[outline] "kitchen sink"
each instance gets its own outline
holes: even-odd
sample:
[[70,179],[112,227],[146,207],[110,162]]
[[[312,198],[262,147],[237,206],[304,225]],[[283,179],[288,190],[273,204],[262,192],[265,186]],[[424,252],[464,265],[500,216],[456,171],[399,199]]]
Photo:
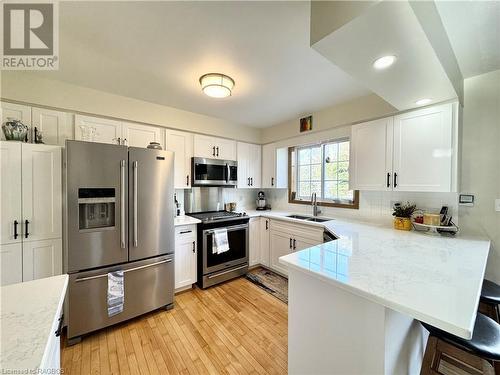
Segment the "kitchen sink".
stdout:
[[304,220],[308,221],[319,222],[321,222],[319,223],[324,222],[332,220],[333,219],[326,219],[314,217],[310,217]]
[[315,217],[299,215],[292,214],[294,215],[288,215],[287,217],[295,219],[304,220],[306,221],[319,222],[319,223],[329,221],[333,219],[328,219]]
[[307,216],[297,215],[288,215],[287,217],[295,219],[306,220],[310,219],[312,217]]

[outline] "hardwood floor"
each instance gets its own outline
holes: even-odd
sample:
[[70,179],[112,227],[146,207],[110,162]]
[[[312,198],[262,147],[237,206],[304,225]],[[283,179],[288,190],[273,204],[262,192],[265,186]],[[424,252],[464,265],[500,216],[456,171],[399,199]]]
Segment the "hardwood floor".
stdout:
[[62,348],[61,361],[65,374],[235,374],[287,374],[287,305],[262,290],[245,279],[237,279],[230,282],[205,290],[195,289],[176,295],[174,309],[169,311],[158,311],[133,320],[98,332],[86,337],[77,345]]

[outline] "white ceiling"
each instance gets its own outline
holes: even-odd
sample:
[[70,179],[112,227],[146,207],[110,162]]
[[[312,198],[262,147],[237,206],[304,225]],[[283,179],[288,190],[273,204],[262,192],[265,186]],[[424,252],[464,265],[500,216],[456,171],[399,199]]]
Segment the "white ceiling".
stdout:
[[[404,110],[416,107],[416,101],[423,98],[429,98],[434,102],[439,102],[455,98],[457,95],[443,67],[408,1],[382,1],[369,8],[359,16],[314,44],[313,47],[334,63],[352,76],[358,79],[374,92],[399,110]],[[396,55],[397,59],[394,65],[384,70],[375,70],[371,64],[378,58],[386,55]]]
[[[39,73],[48,77],[100,90],[221,118],[245,125],[264,127],[285,121],[361,95],[368,95],[369,91],[315,51],[309,45],[309,25],[310,9],[309,2],[292,2],[60,2],[60,71]],[[198,79],[203,73],[220,72],[230,75],[237,82],[232,97],[224,99],[210,99],[201,92]]]
[[458,61],[462,75],[466,78],[477,75],[500,69],[500,1],[436,1],[436,5],[451,44]]

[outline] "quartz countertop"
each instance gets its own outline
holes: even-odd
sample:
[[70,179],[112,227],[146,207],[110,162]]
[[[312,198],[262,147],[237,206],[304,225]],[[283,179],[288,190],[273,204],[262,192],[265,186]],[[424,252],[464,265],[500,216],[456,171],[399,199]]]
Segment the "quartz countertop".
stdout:
[[50,336],[54,334],[52,330],[55,320],[59,318],[56,313],[61,310],[65,298],[68,281],[68,275],[61,275],[5,286],[0,288],[1,308],[0,320],[1,334],[0,365],[1,369],[30,371],[34,372],[42,363]]
[[201,223],[201,221],[200,220],[193,217],[186,215],[182,215],[184,216],[179,216],[175,217],[174,222],[174,226],[191,225]]
[[308,274],[332,285],[338,287],[456,335],[467,339],[471,338],[490,245],[490,241],[486,239],[462,236],[448,237],[425,234],[413,231],[400,231],[381,225],[335,219],[321,224],[339,239],[281,257],[280,262],[288,267]]

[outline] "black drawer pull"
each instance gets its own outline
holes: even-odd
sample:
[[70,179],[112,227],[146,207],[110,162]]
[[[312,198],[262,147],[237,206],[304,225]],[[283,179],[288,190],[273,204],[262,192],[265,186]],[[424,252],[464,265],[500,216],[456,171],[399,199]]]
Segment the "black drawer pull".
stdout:
[[296,239],[293,239],[293,248],[295,251],[296,247]]
[[190,233],[193,231],[191,230],[185,230],[187,231],[182,231],[178,234],[183,234]]
[[290,239],[289,248],[292,249],[292,241],[293,241],[291,237]]
[[397,173],[394,173],[394,187],[397,187]]
[[189,186],[189,175],[187,175],[186,178],[186,186]]
[[17,220],[14,220],[14,239],[17,239],[19,235],[18,234],[17,227],[19,223]]
[[269,227],[268,226],[268,220],[266,220],[266,229],[267,231]]
[[213,151],[212,155],[215,157],[216,156],[215,151],[215,146],[213,146]]
[[193,241],[193,247],[192,250],[194,254],[195,252],[195,241]]

